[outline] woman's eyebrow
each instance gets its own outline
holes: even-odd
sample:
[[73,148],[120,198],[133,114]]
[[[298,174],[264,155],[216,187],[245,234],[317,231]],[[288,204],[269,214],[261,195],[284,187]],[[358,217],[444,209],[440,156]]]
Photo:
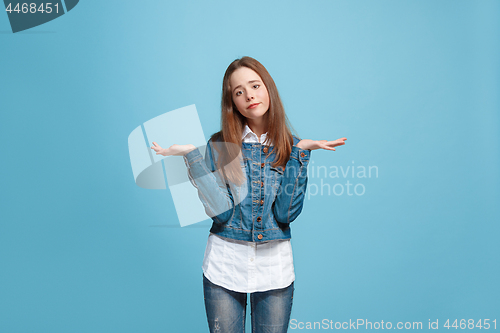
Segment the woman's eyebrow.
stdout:
[[[250,80],[252,81],[248,81],[248,83],[260,82],[260,80]],[[239,85],[233,89],[233,92],[237,89],[241,87],[241,85]]]

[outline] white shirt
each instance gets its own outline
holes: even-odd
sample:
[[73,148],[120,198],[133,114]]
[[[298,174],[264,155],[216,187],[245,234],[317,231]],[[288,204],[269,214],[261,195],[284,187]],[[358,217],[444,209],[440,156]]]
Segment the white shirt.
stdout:
[[[215,284],[237,292],[249,293],[284,288],[290,285],[295,279],[292,251],[290,239],[256,243],[223,238],[211,233],[209,234],[202,267],[205,277]],[[267,133],[262,134],[260,139],[246,124],[242,136],[242,142],[265,142]]]

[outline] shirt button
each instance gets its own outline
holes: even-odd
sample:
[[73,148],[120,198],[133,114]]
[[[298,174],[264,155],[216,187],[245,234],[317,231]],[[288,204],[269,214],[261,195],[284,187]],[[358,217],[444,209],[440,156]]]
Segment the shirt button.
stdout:
[[257,218],[257,222],[261,222],[261,220],[262,220],[260,216],[258,217]]
[[263,168],[265,164],[266,163],[261,163],[261,168]]
[[252,263],[254,259],[252,258],[250,258],[250,260]]
[[267,147],[264,147],[263,150],[264,153],[267,153],[268,149]]
[[262,234],[260,234],[256,237],[260,240],[263,238]]
[[261,182],[261,187],[265,186],[264,185],[264,182]]
[[305,153],[302,152],[300,155],[301,157],[305,157]]
[[263,199],[262,201],[261,199],[260,204],[263,205],[264,201]]

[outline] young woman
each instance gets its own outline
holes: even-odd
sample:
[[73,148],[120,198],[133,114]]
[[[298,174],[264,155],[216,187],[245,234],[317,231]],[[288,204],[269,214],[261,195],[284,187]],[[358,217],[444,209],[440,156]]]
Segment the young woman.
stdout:
[[164,150],[154,141],[152,149],[158,154],[165,156],[174,155],[184,156],[190,180],[196,188],[207,213],[213,220],[203,262],[203,283],[205,306],[210,332],[244,332],[247,300],[247,293],[250,293],[252,332],[287,332],[293,297],[295,276],[290,238],[290,224],[301,213],[307,185],[307,168],[311,151],[316,149],[335,150],[335,146],[344,145],[346,138],[331,141],[300,139],[291,133],[289,124],[274,81],[263,65],[253,58],[243,57],[232,62],[227,69],[222,83],[221,124],[222,129],[211,137],[207,144],[204,158],[194,145],[174,145]]

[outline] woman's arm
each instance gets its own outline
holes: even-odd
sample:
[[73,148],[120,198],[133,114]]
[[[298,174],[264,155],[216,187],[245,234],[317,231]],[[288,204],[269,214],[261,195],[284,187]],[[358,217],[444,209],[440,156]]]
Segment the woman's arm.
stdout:
[[275,218],[279,223],[290,223],[295,220],[302,211],[303,203],[307,186],[307,166],[309,162],[311,151],[302,149],[297,146],[292,146],[290,158],[286,165],[280,187],[272,207]]
[[154,147],[150,147],[159,154],[166,156],[172,155],[183,156],[188,170],[189,181],[197,188],[199,197],[205,209],[205,211],[216,223],[224,223],[228,221],[232,214],[232,210],[234,203],[232,195],[228,189],[228,187],[222,180],[218,171],[216,171],[210,141],[206,145],[205,159],[201,154],[198,148],[191,144],[187,145],[173,145],[167,149],[163,149],[154,142]]
[[285,223],[289,223],[295,220],[302,211],[304,198],[307,187],[307,168],[310,158],[311,150],[320,149],[331,150],[335,151],[334,147],[345,144],[346,137],[333,141],[321,140],[317,141],[308,139],[302,140],[292,147],[290,158],[286,165],[281,185],[272,208],[275,217],[278,222]]

